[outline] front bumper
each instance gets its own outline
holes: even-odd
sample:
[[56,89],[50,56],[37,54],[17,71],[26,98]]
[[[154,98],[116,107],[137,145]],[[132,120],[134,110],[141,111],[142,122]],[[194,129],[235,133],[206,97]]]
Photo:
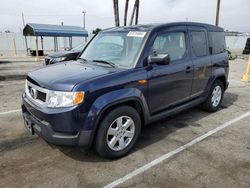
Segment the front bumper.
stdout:
[[[34,133],[41,137],[48,142],[57,145],[74,146],[78,146],[87,148],[91,146],[92,135],[93,131],[91,130],[82,130],[70,131],[60,130],[55,130],[54,125],[55,124],[52,125],[49,121],[50,118],[43,120],[39,119],[39,114],[42,118],[44,115],[44,113],[39,111],[34,107],[32,107],[23,97],[22,106],[22,112],[25,124],[26,123],[28,123],[31,128]],[[58,116],[58,114],[51,114],[49,115],[56,118],[60,118],[62,116]],[[70,115],[67,113],[61,113],[65,116],[66,115]],[[56,121],[52,121],[53,124]]]

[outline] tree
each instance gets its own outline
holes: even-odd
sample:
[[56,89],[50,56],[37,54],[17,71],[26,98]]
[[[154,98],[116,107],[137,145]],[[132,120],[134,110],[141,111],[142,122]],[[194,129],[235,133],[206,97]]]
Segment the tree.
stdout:
[[137,25],[138,24],[138,20],[139,8],[139,0],[135,0],[135,2],[132,13],[130,23],[131,26],[133,23],[134,17],[136,13],[135,23]]
[[139,10],[139,0],[137,0],[136,11],[135,24],[136,26],[138,24]]
[[128,10],[129,0],[126,0],[125,5],[124,19],[124,26],[126,26],[127,22],[127,18]]
[[[133,8],[131,17],[129,25],[132,25],[133,24],[134,16],[135,18],[135,25],[139,24],[138,23],[139,11],[139,0],[135,0],[134,6]],[[119,15],[119,8],[118,1],[120,0],[113,0],[114,15],[115,19],[115,25],[116,27],[120,26]],[[128,9],[129,5],[129,0],[126,0],[125,2],[124,19],[124,26],[128,25],[127,24]]]
[[119,11],[118,0],[113,0],[114,11],[115,21],[115,25],[117,28],[120,24],[119,23]]

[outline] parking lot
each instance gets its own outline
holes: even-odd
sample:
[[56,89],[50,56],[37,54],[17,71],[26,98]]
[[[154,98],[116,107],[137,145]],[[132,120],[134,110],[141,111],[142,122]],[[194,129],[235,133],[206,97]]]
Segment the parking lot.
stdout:
[[246,60],[239,59],[230,62],[229,87],[225,94],[222,107],[217,113],[208,113],[203,111],[198,107],[167,118],[152,124],[144,128],[138,144],[128,156],[113,161],[100,158],[93,150],[84,150],[80,148],[62,147],[50,145],[37,136],[30,135],[24,127],[22,116],[20,111],[21,95],[24,89],[24,80],[26,72],[41,67],[43,63],[31,62],[6,62],[0,63],[0,187],[114,187],[112,186],[123,187],[250,187],[250,84],[244,83],[240,81],[246,67]]

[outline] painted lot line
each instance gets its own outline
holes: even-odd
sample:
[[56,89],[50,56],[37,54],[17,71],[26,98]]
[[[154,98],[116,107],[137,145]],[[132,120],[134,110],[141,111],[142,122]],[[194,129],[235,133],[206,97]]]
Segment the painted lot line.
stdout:
[[250,111],[248,111],[240,116],[233,119],[223,124],[201,136],[178,148],[170,152],[165,154],[160,157],[141,167],[116,180],[105,186],[104,188],[112,188],[117,186],[134,177],[146,171],[162,162],[167,159],[183,151],[197,143],[198,143],[203,140],[217,132],[249,116],[250,116]]
[[13,113],[20,112],[22,110],[20,109],[15,109],[17,110],[13,110],[2,112],[0,112],[0,115],[3,115]]

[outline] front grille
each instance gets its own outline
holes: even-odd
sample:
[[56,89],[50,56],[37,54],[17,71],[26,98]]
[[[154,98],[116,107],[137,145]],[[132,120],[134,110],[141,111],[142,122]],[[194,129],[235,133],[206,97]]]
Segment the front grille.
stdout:
[[[42,92],[38,90],[37,89],[37,94],[36,99],[43,101],[41,102],[46,102],[46,93]],[[30,86],[28,86],[28,90],[31,96],[31,97],[35,99],[31,94],[31,91],[32,87]]]
[[42,88],[37,85],[36,86],[33,82],[32,84],[28,79],[27,81],[26,90],[27,98],[32,102],[39,106],[46,106],[47,101],[47,97],[49,93],[49,90]]
[[37,99],[42,100],[40,101],[46,102],[46,93],[45,93],[38,91],[38,94]]

